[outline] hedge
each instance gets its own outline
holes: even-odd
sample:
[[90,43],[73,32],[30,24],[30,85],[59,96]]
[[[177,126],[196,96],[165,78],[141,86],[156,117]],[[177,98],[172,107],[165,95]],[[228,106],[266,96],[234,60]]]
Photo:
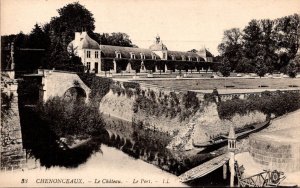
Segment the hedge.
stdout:
[[249,99],[244,100],[240,99],[236,99],[224,101],[219,103],[217,108],[220,119],[228,119],[232,118],[236,114],[245,115],[251,112],[255,111],[259,111],[269,116],[273,114],[276,116],[280,116],[289,112],[295,111],[300,108],[300,93],[296,92],[286,91],[280,91],[272,92],[264,91],[260,97],[253,95],[248,98]]
[[101,60],[101,70],[106,71],[110,71],[108,70],[114,69],[114,62],[113,64],[114,59],[110,58],[104,58],[102,59]]

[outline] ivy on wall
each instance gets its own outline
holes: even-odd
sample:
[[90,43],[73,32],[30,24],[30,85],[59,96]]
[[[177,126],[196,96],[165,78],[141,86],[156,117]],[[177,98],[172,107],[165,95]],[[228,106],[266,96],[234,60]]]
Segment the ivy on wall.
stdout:
[[257,111],[261,112],[269,116],[273,114],[276,116],[280,116],[289,112],[291,112],[300,108],[300,93],[296,92],[288,91],[279,91],[273,92],[265,91],[259,96],[255,95],[251,95],[248,99],[241,99],[235,98],[231,100],[224,101],[219,103],[217,108],[220,119],[228,119],[232,118],[236,114],[245,115],[250,112]]

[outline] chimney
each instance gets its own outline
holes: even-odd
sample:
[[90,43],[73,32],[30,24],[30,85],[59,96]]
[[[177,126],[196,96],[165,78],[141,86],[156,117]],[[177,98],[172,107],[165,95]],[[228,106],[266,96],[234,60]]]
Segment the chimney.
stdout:
[[79,32],[75,32],[75,41],[79,41],[80,39],[80,37],[81,33]]
[[81,38],[85,38],[85,37],[87,34],[86,30],[85,32],[84,30],[81,34]]

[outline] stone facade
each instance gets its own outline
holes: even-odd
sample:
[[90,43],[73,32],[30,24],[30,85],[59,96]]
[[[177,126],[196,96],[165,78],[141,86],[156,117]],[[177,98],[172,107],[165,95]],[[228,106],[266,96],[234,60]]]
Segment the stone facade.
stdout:
[[[67,48],[69,53],[72,53],[80,58],[85,68],[86,72],[90,72],[99,73],[108,71],[115,73],[124,73],[122,72],[131,73],[144,72],[148,71],[161,72],[174,72],[178,69],[174,67],[176,63],[185,64],[185,68],[181,65],[181,70],[185,69],[203,71],[211,70],[209,69],[218,65],[213,63],[213,56],[206,48],[202,49],[197,52],[170,51],[162,41],[158,35],[155,41],[148,49],[106,45],[100,45],[94,40],[90,38],[86,32],[75,32],[75,39],[69,43]],[[141,69],[132,68],[133,63]],[[149,63],[155,66],[154,69]],[[124,63],[130,66],[123,66]]]
[[[40,99],[41,101],[45,101],[52,97],[57,96],[63,97],[67,91],[68,89],[76,87],[81,88],[83,89],[86,95],[86,100],[87,102],[90,91],[90,88],[83,83],[83,82],[77,74],[68,72],[58,71],[47,70],[43,70],[44,72],[43,71],[44,76],[42,80],[42,85],[40,93]],[[39,71],[42,72],[42,70]]]
[[[0,164],[1,170],[11,170],[22,169],[26,167],[26,153],[24,149],[23,150],[22,135],[20,121],[18,103],[18,98],[17,89],[18,85],[15,80],[6,81],[2,82],[3,86],[1,92],[1,93],[12,97],[10,101],[10,109],[6,110],[5,114],[2,114],[1,121],[1,152],[0,159],[1,163]],[[0,105],[5,105],[4,103]],[[3,113],[4,109],[1,113]]]
[[[298,138],[293,136],[298,133],[299,134],[300,129],[286,130],[282,130],[268,133],[258,134],[251,135],[249,139],[250,149],[250,155],[253,157],[254,161],[261,165],[266,169],[276,170],[280,170],[286,172],[294,172],[300,170],[300,142]],[[285,133],[292,132],[292,135],[288,135]]]

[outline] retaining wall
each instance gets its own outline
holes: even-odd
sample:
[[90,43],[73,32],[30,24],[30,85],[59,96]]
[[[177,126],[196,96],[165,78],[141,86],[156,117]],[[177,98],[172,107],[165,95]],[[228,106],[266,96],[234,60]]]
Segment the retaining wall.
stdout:
[[250,135],[249,141],[250,149],[250,155],[253,157],[254,161],[261,165],[266,169],[276,170],[280,170],[285,172],[289,172],[300,171],[300,139],[299,141],[300,128],[296,129],[295,128],[291,129],[283,129],[283,130],[266,133],[261,133]]

